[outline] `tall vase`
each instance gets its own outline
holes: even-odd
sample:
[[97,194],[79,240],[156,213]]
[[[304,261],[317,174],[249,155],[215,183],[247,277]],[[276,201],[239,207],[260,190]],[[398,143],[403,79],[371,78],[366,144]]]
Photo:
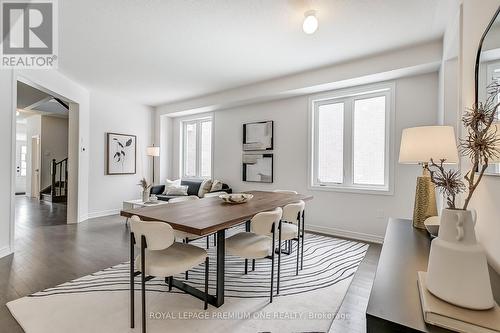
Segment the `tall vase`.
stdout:
[[484,310],[492,308],[494,304],[486,256],[482,247],[477,242],[474,229],[475,223],[475,214],[468,210],[443,209],[438,237],[432,241],[430,251],[426,284],[429,291],[436,296],[450,303],[466,308],[477,310]]
[[150,190],[148,189],[144,190],[143,189],[142,196],[142,201],[145,202],[149,201],[150,194]]

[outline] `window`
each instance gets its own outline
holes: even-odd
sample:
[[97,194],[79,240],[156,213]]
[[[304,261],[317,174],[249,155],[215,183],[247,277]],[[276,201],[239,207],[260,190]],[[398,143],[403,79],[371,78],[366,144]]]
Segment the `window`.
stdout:
[[20,175],[22,176],[26,176],[27,168],[26,160],[27,150],[27,146],[25,145],[23,145],[19,148],[21,148],[20,155],[21,162],[20,169]]
[[[488,85],[494,82],[496,82],[500,83],[500,62],[494,62],[496,63],[492,63],[487,66],[487,80],[486,84]],[[500,110],[497,110],[497,115],[496,113],[497,120],[500,120]],[[497,103],[500,103],[500,95],[498,95],[497,98]]]
[[205,118],[201,119],[197,119],[182,122],[182,173],[183,177],[206,178],[211,177],[212,143],[212,122],[211,118]]
[[316,188],[358,192],[373,191],[391,193],[390,176],[390,152],[390,124],[393,89],[392,83],[362,89],[338,92],[334,94],[320,95],[311,99],[311,125],[312,129],[311,166],[311,187]]

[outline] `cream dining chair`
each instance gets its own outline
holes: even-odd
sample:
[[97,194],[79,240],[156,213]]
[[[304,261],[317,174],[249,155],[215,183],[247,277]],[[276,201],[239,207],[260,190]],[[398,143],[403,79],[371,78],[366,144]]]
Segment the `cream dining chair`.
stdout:
[[[202,238],[203,236],[198,235],[187,232],[176,230],[174,230],[175,237],[176,239],[180,239],[186,244],[192,241]],[[181,196],[174,198],[171,199],[167,202],[170,204],[189,201],[197,200],[201,199],[199,197],[192,195],[190,196]],[[209,239],[210,235],[206,237],[206,248],[209,249]],[[188,271],[186,271],[185,274],[185,279],[188,280],[189,276]],[[215,236],[214,234],[214,238],[215,240]]]
[[270,300],[272,304],[273,298],[274,268],[275,248],[275,232],[278,224],[282,216],[282,209],[279,207],[272,211],[257,213],[250,221],[250,232],[241,232],[229,237],[225,240],[226,244],[226,253],[232,255],[245,258],[245,275],[247,272],[248,260],[251,259],[253,263],[253,268],[255,268],[255,259],[259,259],[271,257],[271,277]]
[[[205,262],[205,287],[204,308],[206,311],[208,304],[208,286],[209,258],[207,252],[202,248],[183,243],[175,242],[174,230],[169,224],[157,221],[149,222],[141,221],[137,216],[133,216],[130,222],[131,226],[130,245],[130,280],[131,328],[135,327],[134,304],[134,298],[135,294],[134,285],[135,276],[141,275],[142,330],[143,333],[146,333],[146,282],[155,277],[162,277],[169,281],[169,292],[172,288],[172,280],[174,275],[181,273],[197,266]],[[134,250],[136,245],[140,247],[140,254],[135,258]]]
[[[280,268],[282,248],[281,247],[283,241],[285,243],[287,250],[286,254],[291,254],[292,248],[292,241],[297,241],[297,252],[296,275],[298,275],[299,267],[300,262],[300,269],[303,269],[304,234],[304,220],[305,202],[301,200],[296,203],[289,204],[283,207],[283,215],[278,228],[278,245],[279,249],[278,264],[278,273],[277,292],[279,295],[280,277]],[[296,191],[286,190],[273,190],[277,193],[298,194]]]

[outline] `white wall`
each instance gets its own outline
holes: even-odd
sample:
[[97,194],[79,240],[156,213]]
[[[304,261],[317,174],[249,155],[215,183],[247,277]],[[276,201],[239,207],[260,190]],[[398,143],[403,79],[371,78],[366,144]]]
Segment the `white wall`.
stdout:
[[[479,41],[486,27],[500,4],[500,0],[482,0],[479,7],[478,2],[474,0],[463,0],[463,20],[462,24],[461,73],[462,78],[461,83],[462,97],[460,110],[464,111],[465,107],[473,105],[474,101],[474,68],[477,49]],[[478,219],[476,227],[476,233],[481,243],[485,247],[490,265],[495,268],[496,272],[500,272],[500,177],[490,176],[485,176],[482,182],[478,187],[469,207],[477,209],[478,215]],[[469,167],[468,163],[464,163],[462,170],[464,172]]]
[[52,160],[54,159],[58,162],[68,157],[68,118],[61,118],[50,116],[41,116],[41,134],[40,138],[41,154],[41,184],[40,188],[41,190],[51,184],[52,180],[51,176]]
[[32,187],[31,189],[32,179],[32,167],[33,163],[32,162],[34,157],[32,155],[32,137],[35,136],[41,137],[41,115],[32,115],[26,119],[27,135],[27,164],[26,187],[26,195],[31,197],[34,195],[31,193]]
[[[13,137],[12,128],[15,121],[14,116],[14,110],[15,106],[14,102],[13,77],[13,72],[10,70],[0,70],[0,145],[1,149],[7,156],[4,158],[0,159],[0,186],[3,190],[0,193],[0,257],[10,253],[12,247],[10,241],[12,230],[10,223],[13,212],[13,207],[11,199],[14,192],[14,178],[15,152],[12,148],[12,144],[16,137]],[[8,159],[9,153],[11,157]]]
[[[309,191],[307,182],[308,172],[308,95],[283,100],[250,105],[214,112],[214,178],[222,179],[237,191],[256,189],[270,190],[275,189],[292,189],[313,195],[314,199],[307,204],[306,227],[320,231],[380,242],[385,232],[387,218],[391,216],[404,217],[411,217],[412,213],[416,177],[420,172],[420,167],[395,164],[395,178],[394,195],[390,196],[319,191]],[[436,124],[437,119],[438,95],[438,73],[434,73],[404,78],[396,80],[395,141],[395,161],[397,161],[401,134],[403,128],[415,126]],[[274,120],[275,127],[274,172],[274,184],[247,183],[242,181],[241,171],[242,141],[242,123],[263,120]]]
[[[89,218],[118,213],[122,206],[122,201],[140,198],[141,190],[137,184],[144,175],[149,181],[151,177],[151,170],[150,157],[146,156],[146,147],[152,143],[152,121],[153,113],[150,107],[135,104],[108,94],[92,91],[90,95],[90,143],[89,150],[91,161],[91,165],[89,173]],[[137,135],[137,175],[105,175],[106,132],[111,132]]]

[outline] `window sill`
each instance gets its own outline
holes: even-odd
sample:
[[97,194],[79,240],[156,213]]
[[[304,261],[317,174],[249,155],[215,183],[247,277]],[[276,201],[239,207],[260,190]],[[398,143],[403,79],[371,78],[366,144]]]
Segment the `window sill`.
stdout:
[[395,193],[392,188],[386,189],[377,189],[361,187],[334,186],[330,186],[324,185],[326,186],[316,185],[310,185],[308,190],[315,191],[323,191],[338,192],[358,194],[377,195],[391,196]]

